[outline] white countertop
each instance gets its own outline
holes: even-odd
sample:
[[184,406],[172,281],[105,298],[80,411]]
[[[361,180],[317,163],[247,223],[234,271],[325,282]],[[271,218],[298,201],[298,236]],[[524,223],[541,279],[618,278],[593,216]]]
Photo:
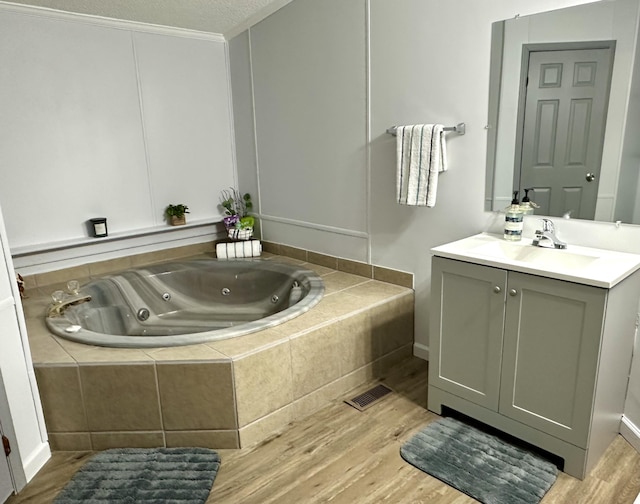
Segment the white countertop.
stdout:
[[500,235],[482,233],[467,238],[432,248],[431,252],[437,256],[551,278],[604,288],[611,288],[640,268],[640,255],[594,248],[577,246],[568,244],[566,249],[556,249],[533,246],[530,238],[515,242],[507,241]]

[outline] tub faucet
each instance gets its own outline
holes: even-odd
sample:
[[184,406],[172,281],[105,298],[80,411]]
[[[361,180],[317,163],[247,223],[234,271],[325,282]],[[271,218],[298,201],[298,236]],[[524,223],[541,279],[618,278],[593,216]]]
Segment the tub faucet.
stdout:
[[91,295],[78,295],[71,298],[53,304],[49,307],[48,312],[48,317],[59,317],[63,315],[65,310],[70,306],[80,304],[86,302],[91,301]]
[[542,230],[536,230],[534,239],[532,245],[540,247],[545,247],[547,246],[540,243],[542,242],[546,243],[546,240],[550,241],[554,249],[566,249],[567,245],[566,243],[558,239],[555,233],[555,227],[553,222],[549,219],[543,218],[542,221]]

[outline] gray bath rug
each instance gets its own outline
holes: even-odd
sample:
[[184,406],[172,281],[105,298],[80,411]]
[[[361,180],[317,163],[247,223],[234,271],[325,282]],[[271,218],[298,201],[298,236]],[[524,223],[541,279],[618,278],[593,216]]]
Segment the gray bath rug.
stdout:
[[558,470],[555,465],[530,452],[505,442],[498,438],[451,418],[444,418],[430,424],[402,446],[400,451],[403,459],[416,467],[481,502],[485,504],[538,504],[542,498],[556,480]]
[[75,475],[54,501],[54,504],[109,504],[113,503],[160,504],[203,504],[207,499],[220,465],[220,457],[215,451],[204,448],[157,448],[149,449],[125,448],[107,450],[99,453],[90,459]]

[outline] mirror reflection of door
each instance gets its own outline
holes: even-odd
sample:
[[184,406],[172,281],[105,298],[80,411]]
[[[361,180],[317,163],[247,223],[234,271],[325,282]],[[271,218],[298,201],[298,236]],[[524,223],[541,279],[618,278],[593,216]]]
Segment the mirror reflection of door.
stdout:
[[542,215],[557,216],[569,215],[573,218],[593,219],[595,212],[615,42],[607,42],[605,48],[601,42],[595,47],[567,48],[561,44],[548,44],[525,47],[523,57],[523,81],[521,85],[520,109],[518,127],[519,136],[516,157],[515,189],[524,195],[524,188],[534,188],[529,198],[541,207],[535,212]]

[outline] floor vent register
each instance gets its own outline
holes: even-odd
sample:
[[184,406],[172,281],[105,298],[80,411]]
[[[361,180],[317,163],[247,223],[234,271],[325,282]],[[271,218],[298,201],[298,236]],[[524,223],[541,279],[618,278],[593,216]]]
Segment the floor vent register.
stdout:
[[384,384],[380,384],[355,397],[344,401],[360,411],[363,411],[372,406],[381,399],[394,391]]

